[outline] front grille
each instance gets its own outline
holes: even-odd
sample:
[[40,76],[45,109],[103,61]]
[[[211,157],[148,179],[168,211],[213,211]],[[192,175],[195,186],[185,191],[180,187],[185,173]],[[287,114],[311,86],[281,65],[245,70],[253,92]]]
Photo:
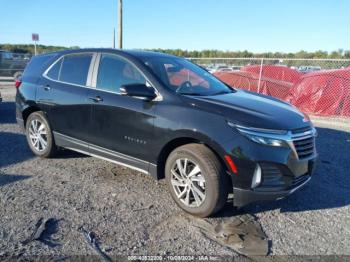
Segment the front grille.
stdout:
[[314,155],[315,151],[315,141],[314,134],[313,130],[310,128],[307,130],[303,130],[302,132],[298,133],[294,133],[292,136],[293,143],[297,154],[299,159],[304,159]]

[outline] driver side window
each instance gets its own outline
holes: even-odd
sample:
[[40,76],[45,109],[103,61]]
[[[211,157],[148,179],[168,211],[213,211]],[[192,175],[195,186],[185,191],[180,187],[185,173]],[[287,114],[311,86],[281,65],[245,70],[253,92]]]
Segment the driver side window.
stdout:
[[124,85],[133,84],[146,84],[146,80],[140,72],[131,64],[125,60],[115,55],[103,54],[100,61],[96,87],[102,90],[114,92],[119,92],[120,87]]

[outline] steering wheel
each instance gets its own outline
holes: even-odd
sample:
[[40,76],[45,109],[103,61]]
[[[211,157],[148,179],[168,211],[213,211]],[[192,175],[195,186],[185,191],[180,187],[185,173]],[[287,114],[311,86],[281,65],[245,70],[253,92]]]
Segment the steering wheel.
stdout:
[[176,90],[176,92],[181,93],[183,91],[187,91],[187,92],[191,90],[192,86],[192,83],[190,81],[186,81],[182,83]]

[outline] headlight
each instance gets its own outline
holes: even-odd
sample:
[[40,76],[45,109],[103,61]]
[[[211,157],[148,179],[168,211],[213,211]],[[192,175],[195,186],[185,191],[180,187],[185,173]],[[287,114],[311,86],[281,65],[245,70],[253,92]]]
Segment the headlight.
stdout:
[[280,147],[284,146],[288,146],[288,145],[285,140],[285,136],[287,133],[287,131],[283,130],[262,129],[258,128],[246,127],[234,124],[235,123],[228,122],[228,124],[236,129],[243,135],[250,139],[252,141],[263,145]]
[[270,146],[285,146],[285,142],[281,140],[276,139],[268,138],[265,137],[248,134],[246,134],[240,131],[240,133],[241,133],[247,137],[251,140],[257,143]]

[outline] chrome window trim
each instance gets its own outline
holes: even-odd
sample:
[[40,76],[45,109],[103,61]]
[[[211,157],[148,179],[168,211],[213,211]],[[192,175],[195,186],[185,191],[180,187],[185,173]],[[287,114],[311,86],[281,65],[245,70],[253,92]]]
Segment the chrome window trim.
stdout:
[[96,88],[98,72],[101,56],[101,53],[97,53],[96,56],[93,67],[93,69],[91,83],[91,87],[93,87],[97,90],[100,90]]
[[[91,89],[92,87],[87,86],[89,77],[89,75],[92,63],[96,54],[97,53],[91,52],[79,52],[81,53],[76,53],[66,54],[61,56],[55,61],[46,69],[42,75],[45,78],[49,80],[57,83],[61,83],[79,87],[89,88]],[[86,85],[81,85],[73,83],[71,83],[54,79],[51,78],[47,75],[51,68],[62,59],[63,59],[62,63],[63,65],[64,59],[67,56],[79,55],[81,54],[91,54],[92,56],[90,63],[89,69],[86,81]],[[62,64],[60,70],[61,73]],[[60,77],[60,73],[59,74]]]
[[[130,63],[143,75],[146,80],[146,86],[147,84],[154,89],[157,96],[152,101],[162,101],[163,97],[156,87],[155,89],[153,84],[135,64],[128,60],[117,54],[110,53],[106,52],[81,52],[77,53],[74,53],[63,55],[54,61],[44,72],[42,76],[47,79],[54,82],[90,89],[118,95],[122,96],[121,92],[115,92],[96,88],[97,79],[100,59],[102,54],[106,54],[113,55],[120,57]],[[54,65],[66,56],[73,55],[78,55],[80,54],[92,54],[93,56],[91,61],[87,78],[87,82],[86,85],[81,85],[67,82],[53,79],[47,76],[48,73]],[[133,97],[136,99],[145,100],[142,98]],[[91,74],[89,79],[90,70],[92,70]]]
[[[153,88],[154,89],[157,96],[151,101],[161,101],[164,99],[158,90],[149,79],[133,62],[122,56],[118,54],[111,53],[105,52],[99,52],[98,62],[94,71],[95,76],[94,77],[95,82],[93,87],[95,87],[96,89],[97,90],[115,94],[123,96],[124,95],[119,92],[116,92],[100,89],[97,88],[97,82],[98,74],[99,67],[102,55],[106,55],[115,56],[120,59],[125,61],[130,64],[144,77],[146,81],[146,85]],[[143,100],[142,98],[134,97],[135,99],[139,99]]]
[[94,70],[96,61],[97,53],[93,53],[93,54],[90,64],[89,68],[86,82],[86,86],[91,86],[92,88],[93,84],[92,86],[93,76]]

